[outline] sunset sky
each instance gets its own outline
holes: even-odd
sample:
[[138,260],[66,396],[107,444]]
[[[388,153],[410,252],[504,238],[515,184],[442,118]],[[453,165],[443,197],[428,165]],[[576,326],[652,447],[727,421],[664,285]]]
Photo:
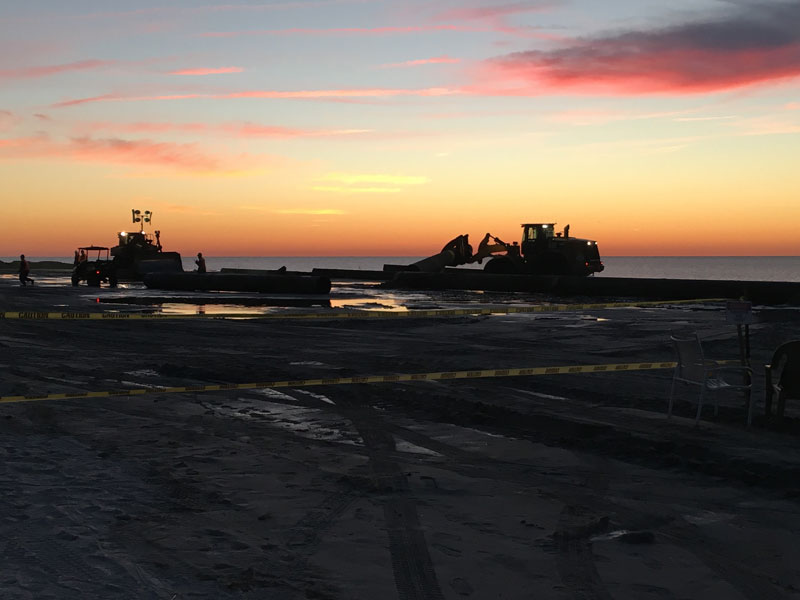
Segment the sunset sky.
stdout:
[[521,222],[570,223],[572,235],[597,239],[602,255],[800,255],[800,1],[628,0],[475,1],[365,0],[203,1],[31,0],[2,3],[0,10],[0,170],[3,217],[0,256],[69,256],[79,244],[114,245],[117,231],[131,228],[130,209],[152,210],[166,250],[221,256],[429,255],[458,234],[470,233],[474,246],[487,231],[509,241],[519,239]]

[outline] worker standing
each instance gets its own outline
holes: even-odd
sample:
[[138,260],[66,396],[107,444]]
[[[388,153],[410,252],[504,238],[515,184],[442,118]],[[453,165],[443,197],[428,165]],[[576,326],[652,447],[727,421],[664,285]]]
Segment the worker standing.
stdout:
[[196,261],[195,262],[197,266],[197,273],[206,273],[206,263],[204,258],[201,252],[198,252]]

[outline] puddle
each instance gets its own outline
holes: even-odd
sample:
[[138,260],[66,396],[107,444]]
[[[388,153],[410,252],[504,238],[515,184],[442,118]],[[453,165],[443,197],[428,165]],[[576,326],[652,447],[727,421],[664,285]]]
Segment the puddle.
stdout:
[[559,396],[553,395],[527,390],[516,388],[510,388],[514,391],[546,399],[555,400],[567,400],[567,398]]
[[157,371],[150,369],[141,369],[139,370],[127,371],[123,374],[136,377],[145,377],[160,378],[161,376]]
[[302,389],[298,389],[297,392],[314,398],[330,404],[335,405],[333,401],[326,396],[321,394]]
[[[331,416],[326,410],[262,401],[254,401],[246,398],[238,397],[238,406],[219,406],[214,408],[218,412],[234,418],[265,421],[271,425],[307,439],[332,442],[349,445],[362,445],[361,438],[355,430],[350,428],[349,423],[336,416]],[[282,397],[294,399],[287,395],[281,393]]]
[[328,366],[323,363],[316,361],[296,361],[294,362],[290,362],[289,365],[294,366],[314,366],[323,367]]
[[734,515],[723,513],[718,513],[710,511],[703,511],[690,515],[683,515],[684,520],[696,525],[702,525],[731,520]]
[[394,437],[396,450],[400,452],[433,456],[442,456],[441,454],[435,451],[422,447],[399,438]]

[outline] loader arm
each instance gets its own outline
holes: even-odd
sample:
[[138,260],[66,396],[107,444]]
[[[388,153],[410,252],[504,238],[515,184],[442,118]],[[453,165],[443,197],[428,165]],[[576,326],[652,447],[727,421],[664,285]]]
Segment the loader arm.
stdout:
[[[487,233],[479,244],[477,252],[474,253],[468,262],[472,263],[476,262],[480,264],[484,258],[487,258],[496,253],[504,252],[508,252],[508,245],[498,238]],[[490,243],[493,239],[494,243]]]

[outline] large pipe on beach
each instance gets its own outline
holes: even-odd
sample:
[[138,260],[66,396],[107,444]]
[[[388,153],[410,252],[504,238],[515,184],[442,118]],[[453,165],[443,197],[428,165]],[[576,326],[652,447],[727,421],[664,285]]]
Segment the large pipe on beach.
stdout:
[[664,279],[527,275],[488,274],[478,270],[448,270],[442,273],[398,272],[391,281],[384,283],[384,287],[403,289],[426,290],[459,289],[510,292],[537,292],[565,296],[619,297],[630,297],[671,300],[702,298],[745,298],[759,304],[775,304],[800,303],[800,282]]
[[232,273],[150,273],[144,276],[144,284],[149,288],[167,290],[190,291],[231,291],[265,293],[328,294],[331,288],[331,282],[329,278],[315,275],[289,275],[285,274],[265,275],[252,275]]

